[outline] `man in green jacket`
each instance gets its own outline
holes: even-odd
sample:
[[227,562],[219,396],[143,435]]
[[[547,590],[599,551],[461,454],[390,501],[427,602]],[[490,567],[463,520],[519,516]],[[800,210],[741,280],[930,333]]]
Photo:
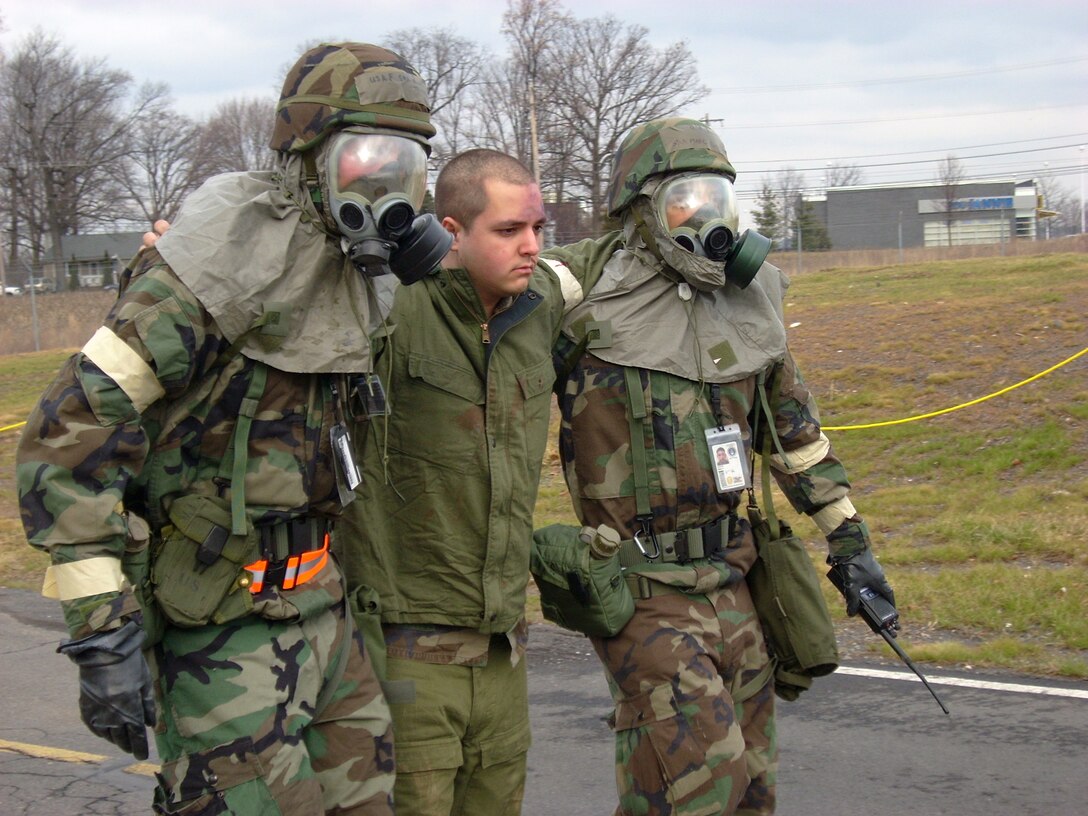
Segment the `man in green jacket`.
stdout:
[[554,373],[550,355],[564,312],[582,298],[582,286],[563,265],[537,263],[545,214],[536,179],[519,161],[492,150],[473,150],[455,157],[441,172],[434,191],[437,214],[454,241],[441,270],[415,286],[398,288],[391,314],[392,330],[376,341],[376,371],[387,387],[387,414],[372,416],[355,438],[363,459],[359,500],[349,507],[337,547],[351,586],[378,607],[388,661],[385,686],[393,716],[397,756],[395,799],[399,814],[519,814],[530,739],[524,654],[528,634],[524,611],[534,503],[547,439]]

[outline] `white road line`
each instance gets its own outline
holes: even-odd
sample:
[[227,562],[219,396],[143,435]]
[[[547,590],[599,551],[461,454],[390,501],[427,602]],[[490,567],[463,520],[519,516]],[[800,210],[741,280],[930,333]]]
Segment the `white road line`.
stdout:
[[[926,674],[926,679],[932,685],[945,685],[1016,693],[1088,699],[1088,689],[1074,689],[978,680],[963,678],[936,676]],[[921,682],[917,676],[909,672],[889,671],[856,667],[842,666],[835,672],[840,674],[917,682]]]

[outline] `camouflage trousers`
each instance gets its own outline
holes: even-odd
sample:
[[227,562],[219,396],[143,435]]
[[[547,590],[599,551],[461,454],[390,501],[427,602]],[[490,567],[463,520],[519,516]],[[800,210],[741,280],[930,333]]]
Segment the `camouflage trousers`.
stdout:
[[[155,797],[155,812],[165,814],[250,814],[258,816],[281,814],[346,814],[372,816],[392,814],[394,759],[389,710],[357,630],[344,651],[345,623],[343,602],[299,622],[274,621],[251,615],[228,624],[187,629],[169,627],[149,659],[155,681],[157,710],[156,741],[162,765]],[[348,660],[334,692],[325,690],[335,678],[340,655]],[[324,691],[328,702],[320,712],[316,706]]]
[[774,812],[777,753],[773,684],[768,653],[746,583],[715,589],[703,594],[685,594],[650,580],[651,597],[636,600],[636,614],[616,637],[591,639],[604,666],[615,704],[614,720],[617,782],[620,803],[615,816],[706,816],[722,814],[770,814]]
[[530,742],[526,662],[523,658],[513,667],[510,647],[504,638],[493,638],[486,665],[460,665],[433,663],[417,659],[388,656],[387,665],[390,696],[397,750],[396,809],[399,816],[515,816],[521,812]]

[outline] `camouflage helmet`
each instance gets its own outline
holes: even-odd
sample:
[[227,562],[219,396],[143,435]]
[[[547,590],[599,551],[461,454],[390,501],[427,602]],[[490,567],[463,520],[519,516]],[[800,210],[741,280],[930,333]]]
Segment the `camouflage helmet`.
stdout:
[[402,131],[414,137],[430,150],[427,140],[437,132],[431,123],[426,84],[415,69],[398,54],[375,45],[359,43],[326,43],[311,48],[298,59],[287,75],[277,107],[271,145],[273,149],[286,152],[302,152],[319,144],[332,129],[354,125],[365,125],[387,130]]
[[613,159],[612,173],[607,194],[608,215],[614,216],[629,205],[639,193],[646,181],[654,176],[668,173],[691,171],[713,172],[722,174],[734,181],[736,174],[720,138],[706,125],[698,120],[683,118],[665,118],[651,121],[632,128],[623,139]]

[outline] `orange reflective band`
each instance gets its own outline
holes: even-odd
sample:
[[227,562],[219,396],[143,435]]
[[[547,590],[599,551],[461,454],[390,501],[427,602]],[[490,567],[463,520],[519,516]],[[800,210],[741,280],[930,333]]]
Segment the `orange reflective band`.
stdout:
[[[327,565],[330,539],[329,534],[325,533],[322,548],[288,557],[280,586],[285,590],[293,589],[313,579]],[[269,564],[268,559],[260,559],[244,567],[252,576],[252,582],[249,587],[250,593],[257,594],[263,590]]]
[[268,562],[267,559],[261,559],[243,567],[251,573],[252,577],[249,589],[251,593],[256,594],[262,592],[265,574]]
[[320,550],[315,550],[301,555],[300,570],[296,580],[296,585],[304,583],[314,578],[325,566],[328,562],[329,538],[327,533],[323,546]]

